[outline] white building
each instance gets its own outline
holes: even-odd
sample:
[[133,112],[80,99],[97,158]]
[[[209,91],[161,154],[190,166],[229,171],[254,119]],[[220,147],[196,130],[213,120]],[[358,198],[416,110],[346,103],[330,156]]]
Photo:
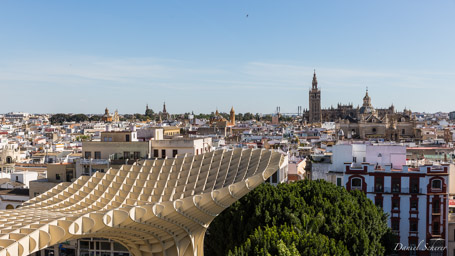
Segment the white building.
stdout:
[[29,188],[30,181],[33,181],[38,179],[38,172],[33,172],[25,171],[23,172],[15,172],[10,174],[11,176],[11,181],[15,182],[19,182],[23,184],[28,188]]
[[192,155],[197,155],[213,151],[212,138],[208,137],[203,138],[178,138],[170,139],[154,140],[150,140],[152,153],[151,158],[171,158],[175,157],[179,154],[181,156],[185,154]]
[[406,164],[406,147],[401,145],[387,144],[382,145],[365,143],[343,143],[332,146],[328,151],[326,155],[312,155],[312,164],[311,179],[313,180],[322,179],[340,186],[344,185],[343,177],[345,169],[345,163],[349,162],[354,166],[360,166],[364,163],[373,164],[377,168],[384,168],[387,164],[393,168],[400,169]]
[[6,210],[18,208],[22,203],[29,200],[29,194],[28,189],[14,189],[12,190],[0,190],[0,210]]
[[[360,190],[366,193],[367,197],[373,201],[377,207],[381,207],[389,215],[388,224],[398,236],[400,245],[413,248],[417,247],[419,251],[411,250],[397,250],[398,255],[430,255],[424,246],[433,245],[437,247],[447,246],[448,236],[448,221],[447,217],[448,211],[449,165],[434,166],[430,165],[424,165],[417,168],[409,168],[405,166],[393,169],[390,165],[386,165],[382,168],[378,168],[375,164],[365,163],[358,165],[351,163],[345,163],[344,181],[347,190]],[[447,250],[436,250],[435,255],[447,255]]]

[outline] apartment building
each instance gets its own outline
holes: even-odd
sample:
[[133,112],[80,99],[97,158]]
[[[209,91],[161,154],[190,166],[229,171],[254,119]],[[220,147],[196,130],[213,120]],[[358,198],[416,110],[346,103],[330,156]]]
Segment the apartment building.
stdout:
[[[394,167],[390,164],[379,166],[365,162],[359,165],[349,162],[344,164],[345,170],[344,174],[345,186],[347,190],[361,190],[378,206],[382,208],[389,216],[388,224],[397,235],[402,246],[409,246],[418,250],[398,250],[396,254],[403,255],[447,255],[447,249],[443,248],[447,246],[448,236],[448,220],[449,178],[449,164],[435,165],[423,165],[416,168],[411,168],[405,165],[400,169]],[[430,246],[440,249],[430,250],[424,246]]]

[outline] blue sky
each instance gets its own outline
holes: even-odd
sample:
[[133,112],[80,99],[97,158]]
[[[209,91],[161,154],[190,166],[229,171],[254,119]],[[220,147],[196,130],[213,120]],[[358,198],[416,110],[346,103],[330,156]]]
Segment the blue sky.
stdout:
[[386,107],[393,103],[399,109],[407,107],[413,110],[430,112],[455,110],[453,98],[455,91],[455,1],[394,0],[374,1],[246,1],[171,1],[0,1],[0,87],[3,96],[0,102],[0,113],[19,111],[35,113],[102,113],[105,107],[124,113],[142,113],[147,103],[153,110],[160,110],[164,100],[171,113],[224,111],[228,112],[232,104],[237,112],[272,113],[278,105],[283,112],[297,112],[297,106],[308,107],[308,92],[314,68],[317,72],[323,107],[344,103],[361,104],[367,85],[375,107]]

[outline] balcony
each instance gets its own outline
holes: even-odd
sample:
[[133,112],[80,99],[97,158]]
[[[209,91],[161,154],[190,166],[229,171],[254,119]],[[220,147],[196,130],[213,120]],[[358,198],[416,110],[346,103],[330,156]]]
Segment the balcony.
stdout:
[[80,161],[79,163],[83,165],[105,165],[109,164],[109,160],[105,159],[87,159],[83,158],[85,159],[80,159]]
[[420,188],[400,188],[402,189],[397,188],[385,187],[384,188],[380,187],[375,187],[377,188],[369,188],[368,192],[381,193],[393,193],[410,194],[408,193],[415,194],[420,194],[422,193],[422,189]]
[[392,193],[401,193],[401,191],[400,187],[392,187],[391,189]]

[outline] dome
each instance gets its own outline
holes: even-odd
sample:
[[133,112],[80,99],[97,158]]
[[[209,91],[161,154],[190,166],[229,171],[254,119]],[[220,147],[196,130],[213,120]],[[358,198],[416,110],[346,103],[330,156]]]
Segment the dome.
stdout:
[[366,93],[363,99],[363,104],[359,111],[360,111],[361,114],[367,114],[374,113],[375,110],[374,109],[372,106],[371,101],[371,99],[368,94],[368,89],[367,87]]

